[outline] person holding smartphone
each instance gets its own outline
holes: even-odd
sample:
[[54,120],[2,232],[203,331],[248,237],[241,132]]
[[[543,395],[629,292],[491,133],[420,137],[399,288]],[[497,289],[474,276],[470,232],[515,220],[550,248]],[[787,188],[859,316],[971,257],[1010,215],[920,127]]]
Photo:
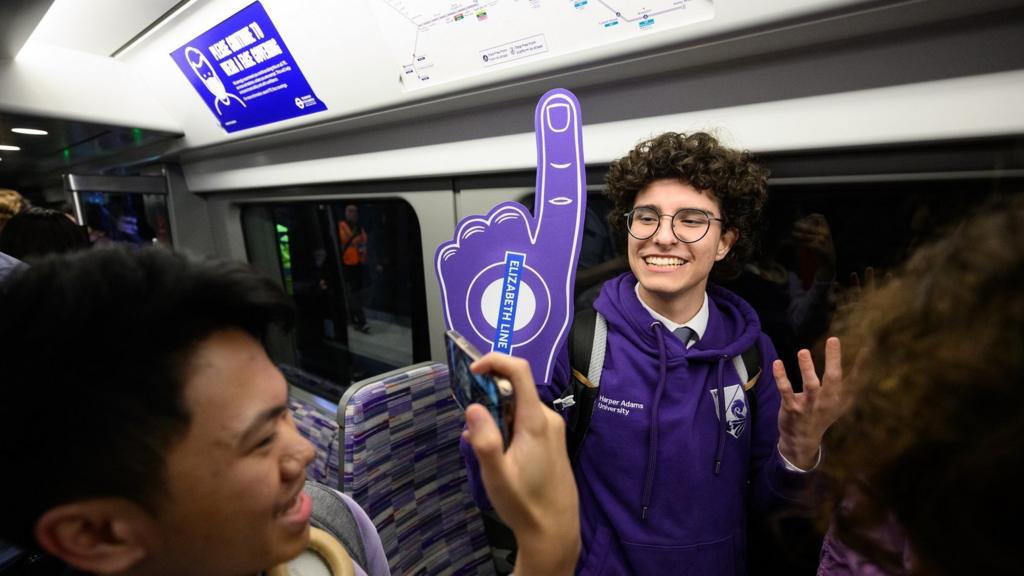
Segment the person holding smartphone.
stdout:
[[[5,473],[0,475],[0,493],[10,495],[0,516],[0,540],[51,556],[53,573],[33,564],[32,574],[181,574],[219,576],[254,574],[289,563],[305,551],[312,540],[311,517],[319,508],[303,488],[315,447],[298,433],[288,408],[288,385],[261,343],[269,327],[294,320],[293,304],[278,284],[239,263],[196,260],[161,248],[129,249],[123,246],[58,255],[15,269],[0,281],[0,351],[5,401],[0,403],[0,449]],[[570,574],[579,548],[578,506],[560,418],[540,403],[526,362],[491,355],[471,365],[474,372],[504,375],[516,390],[515,435],[507,451],[489,413],[478,405],[469,406],[467,438],[481,461],[484,482],[496,506],[520,539],[522,574]],[[366,562],[348,561],[357,576],[387,576],[390,572],[379,537],[368,515],[352,500],[338,493],[335,502],[350,512],[354,537],[362,541]]]
[[562,417],[540,402],[528,361],[493,352],[472,363],[471,368],[474,373],[493,373],[509,378],[515,390],[514,431],[508,449],[504,450],[504,439],[489,410],[479,404],[471,404],[466,411],[467,429],[462,433],[480,464],[481,477],[494,508],[515,534],[518,545],[516,572],[525,575],[572,575],[580,549],[579,507],[577,490],[565,447],[565,425]]

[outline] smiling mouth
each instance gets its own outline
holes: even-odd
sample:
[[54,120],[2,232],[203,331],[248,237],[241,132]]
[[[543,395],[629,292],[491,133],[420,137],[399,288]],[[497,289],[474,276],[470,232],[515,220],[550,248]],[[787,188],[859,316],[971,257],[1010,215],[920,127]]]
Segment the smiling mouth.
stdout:
[[295,496],[276,511],[275,516],[284,516],[297,510],[301,503],[301,499],[302,491],[300,490]]
[[645,263],[650,266],[663,267],[680,267],[686,264],[687,262],[681,258],[669,256],[647,256],[642,258]]
[[303,482],[299,483],[299,486],[293,497],[286,502],[280,505],[276,508],[274,513],[275,517],[285,516],[301,507],[305,481],[304,479]]

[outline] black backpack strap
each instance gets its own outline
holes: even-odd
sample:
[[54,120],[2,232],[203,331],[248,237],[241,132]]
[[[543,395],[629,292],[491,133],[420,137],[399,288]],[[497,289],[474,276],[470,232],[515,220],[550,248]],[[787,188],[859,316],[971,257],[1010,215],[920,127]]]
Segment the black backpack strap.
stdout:
[[747,379],[743,386],[744,391],[748,392],[747,397],[749,420],[752,421],[756,410],[757,398],[752,390],[759,380],[762,374],[762,358],[757,341],[752,346],[743,352],[740,356],[741,361],[745,369],[747,375]]
[[[569,361],[574,371],[578,371],[584,378],[589,370],[597,312],[592,308],[588,308],[575,314],[570,333]],[[577,369],[582,366],[582,370]]]
[[[591,376],[600,373],[600,366],[592,366],[596,360],[603,364],[604,352],[604,321],[592,307],[576,313],[569,337],[569,357],[572,379],[553,404],[563,410],[568,410],[567,423],[567,446],[570,459],[574,462],[578,455],[589,428],[599,389],[599,376],[592,383]],[[600,359],[593,358],[595,340],[599,340],[600,350]]]
[[362,567],[367,566],[367,555],[356,518],[347,504],[335,491],[328,487],[311,481],[307,481],[304,488],[305,492],[311,497],[313,513],[310,521],[312,525],[326,531],[337,539],[348,553],[356,564]]
[[589,308],[575,313],[568,340],[568,356],[570,367],[570,380],[552,403],[554,409],[565,411],[569,409],[568,424],[568,429],[572,430],[575,426],[577,421],[576,410],[571,410],[575,405],[578,385],[587,380],[586,374],[589,369],[592,351],[593,336],[596,320],[596,310]]

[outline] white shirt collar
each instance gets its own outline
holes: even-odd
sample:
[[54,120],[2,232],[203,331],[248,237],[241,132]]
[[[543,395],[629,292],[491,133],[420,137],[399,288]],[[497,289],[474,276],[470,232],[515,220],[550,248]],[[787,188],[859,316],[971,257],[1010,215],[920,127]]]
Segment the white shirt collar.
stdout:
[[638,299],[641,304],[655,320],[660,321],[671,333],[680,327],[686,326],[695,332],[698,340],[691,340],[690,347],[701,339],[706,330],[709,318],[709,307],[707,293],[704,293],[701,307],[697,313],[687,321],[681,324],[675,322],[665,317],[654,310],[641,298],[639,291],[639,282],[635,286],[635,291]]

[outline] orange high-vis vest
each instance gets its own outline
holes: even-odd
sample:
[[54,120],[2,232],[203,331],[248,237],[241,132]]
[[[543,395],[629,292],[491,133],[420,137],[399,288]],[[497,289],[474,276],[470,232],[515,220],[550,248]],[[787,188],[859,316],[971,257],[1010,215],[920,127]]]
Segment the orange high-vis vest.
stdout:
[[349,266],[366,263],[366,246],[368,239],[364,229],[360,228],[358,233],[354,235],[351,228],[346,220],[341,220],[338,225],[338,232],[341,245],[342,255],[342,264]]

